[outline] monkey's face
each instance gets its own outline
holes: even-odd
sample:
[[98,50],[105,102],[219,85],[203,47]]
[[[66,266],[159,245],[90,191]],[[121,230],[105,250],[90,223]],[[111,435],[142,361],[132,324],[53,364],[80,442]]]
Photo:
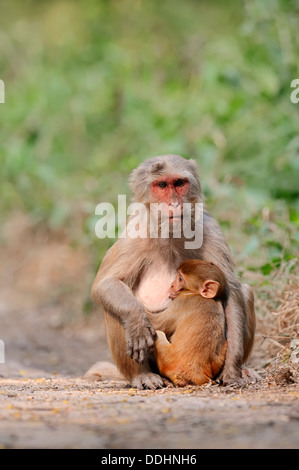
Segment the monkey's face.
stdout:
[[187,160],[180,156],[170,154],[161,156],[154,157],[145,161],[131,173],[130,182],[134,195],[136,201],[145,205],[148,211],[147,216],[148,225],[153,234],[153,238],[165,238],[184,239],[183,234],[187,233],[185,229],[195,231],[195,217],[196,215],[195,204],[201,201],[201,189],[199,180],[196,169],[196,163],[192,160]]
[[188,178],[183,178],[179,176],[172,176],[162,175],[154,181],[153,181],[150,188],[152,201],[161,204],[161,214],[163,219],[167,218],[171,223],[175,223],[175,219],[181,219],[183,212],[183,204],[186,198],[190,185]]
[[179,270],[175,279],[171,285],[169,292],[169,298],[171,298],[173,299],[177,297],[178,293],[186,287],[186,282],[181,272]]

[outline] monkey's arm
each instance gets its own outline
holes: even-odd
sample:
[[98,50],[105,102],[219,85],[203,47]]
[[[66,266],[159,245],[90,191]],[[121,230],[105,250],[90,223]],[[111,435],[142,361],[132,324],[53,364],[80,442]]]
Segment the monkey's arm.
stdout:
[[102,304],[105,310],[111,315],[115,317],[126,330],[128,346],[128,355],[138,363],[142,364],[147,350],[153,351],[156,334],[155,330],[148,319],[144,308],[142,304],[133,294],[130,288],[122,280],[128,272],[129,258],[129,254],[124,246],[119,246],[124,244],[124,240],[119,240],[107,253],[104,258],[92,287],[91,295],[94,301]]
[[175,331],[180,320],[182,320],[181,308],[180,303],[181,305],[181,298],[175,298],[166,310],[162,312],[155,314],[147,312],[148,317],[155,330],[160,330],[164,332],[167,336],[171,336]]

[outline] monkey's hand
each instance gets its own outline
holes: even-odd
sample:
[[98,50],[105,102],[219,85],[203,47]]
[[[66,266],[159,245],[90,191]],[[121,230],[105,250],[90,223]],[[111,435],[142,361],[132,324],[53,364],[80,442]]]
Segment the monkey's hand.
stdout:
[[137,315],[133,315],[126,321],[125,326],[127,338],[128,350],[128,355],[138,363],[143,364],[146,355],[154,353],[154,342],[157,336],[157,334],[155,330],[151,324],[145,313],[141,312],[137,317]]

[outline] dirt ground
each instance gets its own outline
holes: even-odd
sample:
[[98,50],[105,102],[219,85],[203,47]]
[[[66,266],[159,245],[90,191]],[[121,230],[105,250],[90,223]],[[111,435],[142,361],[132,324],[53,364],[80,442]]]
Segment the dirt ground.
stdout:
[[[58,328],[43,321],[41,328],[42,314],[22,315],[16,312],[12,315],[1,316],[1,333],[5,340],[6,364],[0,364],[0,448],[46,448],[149,449],[284,448],[299,448],[299,387],[296,379],[288,367],[268,375],[256,384],[248,385],[239,389],[209,385],[203,387],[169,388],[156,391],[138,391],[130,388],[117,375],[111,363],[101,362],[86,376],[86,372],[96,359],[109,360],[109,353],[105,338],[101,315],[71,327]],[[93,375],[93,370],[102,371],[102,376]],[[265,371],[259,370],[265,376]]]
[[124,383],[110,381],[92,382],[79,378],[61,376],[54,378],[37,378],[1,379],[0,396],[0,436],[1,448],[85,448],[108,449],[175,449],[260,448],[298,448],[298,430],[299,413],[298,404],[299,390],[294,384],[284,387],[270,386],[261,391],[250,388],[243,390],[222,389],[216,386],[202,389],[193,387],[181,389],[164,389],[156,391],[138,391],[126,388]]
[[[8,237],[11,241],[1,254],[0,338],[5,342],[5,363],[0,365],[0,448],[52,448],[141,449],[203,449],[234,448],[263,449],[299,447],[299,402],[298,371],[290,361],[284,364],[266,356],[263,342],[258,336],[249,366],[259,371],[263,377],[261,381],[238,388],[207,384],[203,387],[167,388],[155,391],[139,391],[129,388],[112,365],[105,335],[103,316],[100,311],[93,311],[87,315],[82,314],[82,299],[87,296],[92,274],[88,260],[79,250],[71,251],[68,245],[59,240],[35,238],[34,243],[24,235],[17,253],[12,234],[16,231],[14,226]],[[101,362],[89,370],[97,361]]]

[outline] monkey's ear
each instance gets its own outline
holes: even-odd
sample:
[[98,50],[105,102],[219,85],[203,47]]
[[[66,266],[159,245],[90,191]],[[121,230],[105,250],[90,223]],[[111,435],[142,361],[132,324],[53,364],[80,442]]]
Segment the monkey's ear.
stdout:
[[217,281],[211,280],[206,280],[203,284],[200,290],[200,293],[203,297],[208,298],[214,298],[217,294],[220,285]]

